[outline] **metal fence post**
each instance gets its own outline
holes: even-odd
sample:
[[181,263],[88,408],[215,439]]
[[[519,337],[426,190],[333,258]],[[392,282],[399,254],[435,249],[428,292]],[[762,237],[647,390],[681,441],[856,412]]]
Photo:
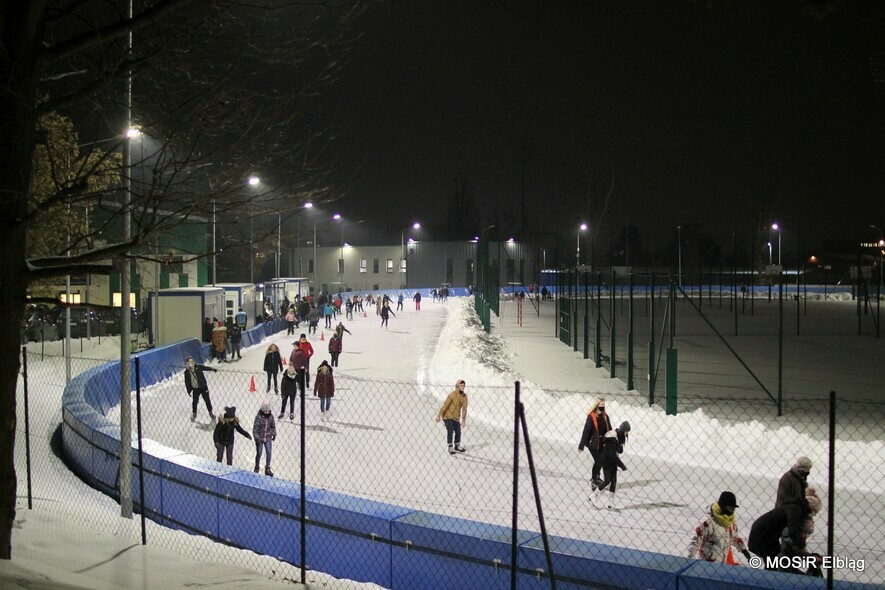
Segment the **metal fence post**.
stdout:
[[520,381],[515,381],[514,412],[513,465],[512,517],[511,560],[511,590],[517,590],[518,545],[518,490],[519,468],[519,439],[520,417],[519,407],[520,405]]
[[633,295],[633,273],[629,273],[628,316],[627,351],[627,390],[632,391],[634,387],[633,354],[633,306],[634,302]]
[[134,360],[135,364],[136,404],[136,414],[138,445],[138,453],[139,495],[141,507],[140,512],[140,520],[142,539],[142,544],[146,546],[146,527],[145,504],[143,446],[143,427],[141,400],[140,373],[140,357],[136,356]]
[[601,368],[601,272],[597,272],[597,299],[596,297],[597,309],[595,331],[595,368]]
[[[834,547],[835,493],[835,456],[836,434],[836,391],[830,391],[829,396],[829,432],[828,499],[828,519],[827,528],[828,532],[827,545],[827,555],[832,559],[834,552]],[[834,582],[833,576],[834,572],[833,568],[827,568],[827,589],[832,590]]]
[[616,316],[615,285],[616,275],[613,269],[611,273],[610,294],[610,316],[611,320],[610,331],[610,378],[616,378],[616,370],[615,366],[616,360]]
[[28,506],[29,510],[33,509],[32,482],[32,473],[30,435],[29,408],[28,366],[27,346],[23,346],[22,351],[23,365],[22,363],[23,375],[23,383],[24,403],[25,425],[26,468]]

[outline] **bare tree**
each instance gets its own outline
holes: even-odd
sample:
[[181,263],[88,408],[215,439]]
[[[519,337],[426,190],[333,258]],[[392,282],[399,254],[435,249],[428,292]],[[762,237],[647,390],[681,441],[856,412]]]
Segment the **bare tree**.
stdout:
[[[0,307],[8,312],[12,327],[22,323],[26,290],[34,281],[72,273],[108,271],[96,261],[145,255],[140,247],[159,232],[172,232],[194,215],[242,216],[251,201],[261,200],[262,207],[290,215],[308,198],[320,202],[337,197],[329,175],[334,166],[332,150],[340,122],[333,118],[304,126],[323,85],[332,82],[345,64],[354,21],[363,7],[357,0],[324,1],[264,0],[260,2],[173,0],[69,0],[4,3],[0,11],[2,42],[0,49],[0,90],[0,204],[4,209],[0,268],[6,288],[0,290]],[[0,337],[0,412],[4,416],[0,436],[0,558],[11,559],[11,533],[15,512],[16,478],[14,462],[16,386],[19,367],[18,330],[13,328]],[[42,116],[56,112],[74,121],[83,142],[101,145],[103,155],[84,159],[37,192],[33,182],[35,149],[46,144],[37,124]],[[88,208],[107,210],[106,224],[70,224],[70,241],[44,249],[28,247],[29,229],[45,224],[54,211]],[[148,139],[121,159],[118,154],[126,148],[124,130],[131,119]],[[246,176],[272,170],[275,182],[251,193],[243,190]],[[118,221],[124,215],[132,216],[132,238],[122,239]],[[90,184],[98,174],[121,182]]]

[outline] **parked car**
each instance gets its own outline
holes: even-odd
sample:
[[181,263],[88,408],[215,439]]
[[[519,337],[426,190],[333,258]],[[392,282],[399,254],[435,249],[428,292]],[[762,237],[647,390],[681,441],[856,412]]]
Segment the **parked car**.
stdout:
[[[121,308],[105,308],[99,311],[100,316],[103,327],[103,334],[113,335],[117,335],[121,333],[121,321],[122,317]],[[144,329],[143,321],[138,311],[134,309],[130,309],[130,333],[135,334],[142,332]]]
[[52,341],[57,339],[57,329],[50,310],[49,306],[42,304],[27,304],[22,332],[22,342],[38,341]]
[[[103,335],[106,333],[97,314],[91,307],[79,306],[73,306],[69,308],[71,313],[71,338],[80,338]],[[57,333],[59,338],[64,338],[66,329],[65,314],[65,307],[59,306],[52,310],[52,316],[57,327]]]

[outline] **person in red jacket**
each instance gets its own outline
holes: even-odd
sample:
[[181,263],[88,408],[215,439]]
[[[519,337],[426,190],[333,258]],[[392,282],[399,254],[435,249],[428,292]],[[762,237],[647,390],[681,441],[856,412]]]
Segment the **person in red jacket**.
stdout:
[[309,378],[310,374],[309,364],[310,360],[314,353],[314,349],[307,339],[306,334],[302,333],[298,341],[292,344],[301,350],[304,357],[305,377],[305,383],[308,388],[310,386],[310,382]]
[[332,369],[325,359],[320,365],[315,379],[314,390],[314,395],[320,397],[321,420],[325,421],[330,413],[331,400],[334,396],[335,384]]

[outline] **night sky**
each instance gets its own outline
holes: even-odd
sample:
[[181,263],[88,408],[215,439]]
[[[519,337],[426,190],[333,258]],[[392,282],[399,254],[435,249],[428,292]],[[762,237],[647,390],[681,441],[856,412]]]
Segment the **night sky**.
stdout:
[[[850,9],[819,20],[807,10],[822,3],[793,1],[765,2],[616,1],[576,3],[395,0],[372,6],[359,22],[364,35],[352,46],[349,64],[337,83],[324,93],[320,116],[347,125],[337,144],[340,176],[354,175],[357,184],[338,205],[349,218],[364,218],[396,234],[416,219],[443,229],[457,183],[465,183],[476,202],[463,233],[470,234],[491,222],[519,233],[559,231],[572,236],[582,220],[588,220],[604,248],[625,221],[635,224],[652,252],[666,247],[677,225],[697,224],[729,245],[732,231],[748,240],[753,230],[774,220],[784,226],[784,241],[793,245],[798,228],[811,250],[824,239],[879,237],[868,225],[885,225],[885,83],[877,83],[870,67],[870,55],[885,55],[885,32],[877,21]],[[616,185],[603,215],[603,204],[614,174]]]

